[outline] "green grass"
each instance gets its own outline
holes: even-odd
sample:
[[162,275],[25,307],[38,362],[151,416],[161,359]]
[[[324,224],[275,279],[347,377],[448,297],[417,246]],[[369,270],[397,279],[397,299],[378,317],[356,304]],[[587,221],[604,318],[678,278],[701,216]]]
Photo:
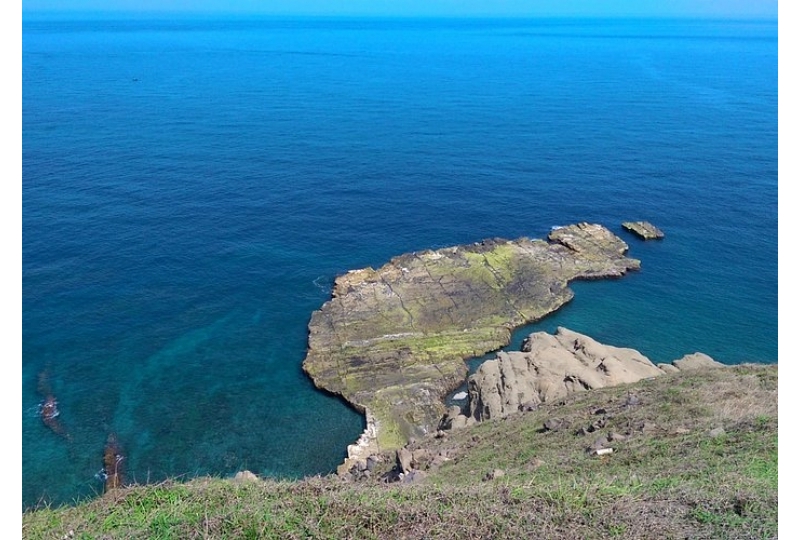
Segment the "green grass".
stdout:
[[[414,484],[384,483],[378,478],[394,464],[390,454],[371,479],[355,482],[333,476],[292,482],[263,480],[248,482],[209,478],[147,486],[133,486],[72,507],[44,508],[23,514],[22,537],[36,539],[85,538],[107,539],[276,538],[368,539],[443,538],[612,538],[616,539],[669,538],[777,539],[778,513],[777,366],[743,366],[661,377],[631,385],[577,394],[540,409],[414,442],[410,447],[449,457],[442,466],[427,468],[425,480]],[[612,443],[613,454],[598,457],[585,451],[595,437],[613,432],[627,437]],[[606,427],[585,436],[578,431],[598,418],[601,406],[605,411]],[[556,432],[542,430],[545,419],[561,417],[570,427]],[[640,397],[640,406],[623,406],[630,391]],[[489,473],[498,468],[505,473],[493,479]]]

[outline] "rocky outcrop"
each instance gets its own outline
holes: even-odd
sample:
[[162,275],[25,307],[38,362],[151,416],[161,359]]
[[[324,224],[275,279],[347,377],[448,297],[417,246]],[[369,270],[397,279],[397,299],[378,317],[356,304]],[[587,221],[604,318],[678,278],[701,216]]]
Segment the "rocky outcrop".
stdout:
[[702,369],[717,367],[724,367],[724,364],[716,361],[706,354],[697,352],[692,354],[686,355],[680,359],[674,360],[672,365],[682,371]]
[[233,480],[238,483],[251,483],[260,481],[257,475],[248,470],[243,470],[245,471],[240,471],[236,473]]
[[489,418],[501,417],[544,402],[551,402],[574,392],[633,382],[649,377],[660,376],[664,373],[638,351],[601,344],[590,337],[559,327],[555,335],[542,332],[532,334],[524,341],[522,352],[500,352],[496,359],[484,362],[468,382],[470,398],[469,416],[479,421]]
[[[445,416],[451,427],[467,425],[471,422],[500,417],[535,408],[541,403],[555,401],[572,393],[621,384],[632,383],[644,379],[663,375],[668,372],[724,366],[702,353],[687,355],[671,364],[654,364],[645,356],[633,349],[604,345],[585,335],[560,327],[554,335],[543,332],[533,333],[526,339],[520,352],[499,352],[496,359],[485,361],[468,380],[469,396],[469,408],[463,416],[451,411]],[[443,422],[442,427],[447,428],[448,424]]]
[[383,450],[400,448],[411,438],[435,431],[445,411],[443,400],[445,394],[463,383],[467,370],[464,360],[506,346],[514,328],[540,319],[572,299],[573,293],[568,287],[570,280],[618,277],[639,267],[639,261],[625,256],[629,246],[602,225],[582,223],[552,230],[547,241],[523,238],[514,241],[495,239],[469,245],[411,253],[397,257],[377,270],[370,268],[352,271],[336,279],[332,298],[313,314],[309,325],[308,351],[302,367],[318,387],[339,395],[365,414],[370,423],[358,443],[349,449],[362,457]]
[[664,233],[658,228],[652,224],[646,221],[639,221],[635,222],[623,222],[621,227],[636,234],[645,240],[656,239],[660,239],[664,237]]

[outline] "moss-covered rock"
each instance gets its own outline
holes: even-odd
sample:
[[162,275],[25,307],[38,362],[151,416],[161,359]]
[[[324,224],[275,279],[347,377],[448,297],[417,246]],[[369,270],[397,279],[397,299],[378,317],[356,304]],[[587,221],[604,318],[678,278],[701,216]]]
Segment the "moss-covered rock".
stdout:
[[318,387],[337,394],[365,413],[370,423],[363,437],[347,450],[351,459],[365,458],[372,452],[400,447],[409,440],[434,430],[445,411],[443,396],[463,382],[468,371],[464,360],[506,346],[513,329],[540,319],[572,299],[573,293],[567,286],[571,280],[617,277],[640,267],[639,261],[625,256],[629,246],[601,225],[582,223],[552,230],[547,241],[524,238],[512,241],[495,239],[469,245],[412,253],[396,257],[379,269],[354,270],[336,279],[332,298],[311,315],[308,352],[302,367]]

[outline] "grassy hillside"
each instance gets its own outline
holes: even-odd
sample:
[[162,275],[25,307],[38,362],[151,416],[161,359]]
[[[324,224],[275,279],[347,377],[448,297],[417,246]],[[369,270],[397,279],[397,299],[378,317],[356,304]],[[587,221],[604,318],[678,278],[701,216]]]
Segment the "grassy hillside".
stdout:
[[[361,480],[319,477],[292,482],[200,478],[190,482],[128,487],[79,506],[37,510],[22,515],[22,537],[31,539],[94,538],[331,538],[432,538],[453,539],[476,538],[682,538],[778,538],[778,371],[777,366],[748,365],[669,375],[631,385],[581,393],[537,409],[410,443],[418,472],[396,481],[394,456],[387,455]],[[599,455],[592,448],[611,448],[612,452]]]

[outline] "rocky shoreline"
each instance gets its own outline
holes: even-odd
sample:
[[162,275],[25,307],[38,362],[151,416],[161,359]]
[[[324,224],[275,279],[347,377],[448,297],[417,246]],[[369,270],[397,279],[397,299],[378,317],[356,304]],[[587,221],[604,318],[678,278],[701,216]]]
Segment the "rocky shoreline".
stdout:
[[553,229],[545,241],[522,238],[516,240],[494,239],[472,244],[400,255],[377,270],[369,268],[352,271],[336,279],[331,300],[313,313],[309,326],[308,352],[302,366],[317,387],[341,396],[365,415],[367,426],[357,443],[348,447],[348,458],[340,468],[340,472],[373,454],[402,447],[411,439],[435,432],[446,411],[442,398],[463,383],[468,372],[464,360],[507,346],[513,329],[538,320],[570,301],[574,295],[567,285],[577,279],[617,278],[640,268],[640,261],[626,256],[628,245],[602,225],[581,223]]

